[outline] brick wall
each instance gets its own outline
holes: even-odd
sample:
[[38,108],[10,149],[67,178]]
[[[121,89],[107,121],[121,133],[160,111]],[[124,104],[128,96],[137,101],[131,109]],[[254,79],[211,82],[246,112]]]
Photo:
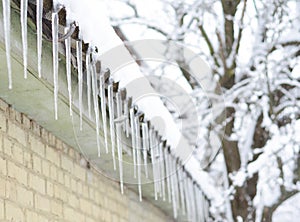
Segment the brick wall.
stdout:
[[118,184],[98,174],[92,169],[88,169],[83,157],[76,151],[72,148],[68,146],[31,120],[24,115],[16,111],[0,99],[0,221],[68,221],[72,222],[77,221],[109,221],[118,222],[129,221],[136,222],[141,221],[145,222],[149,221],[153,222],[166,221],[170,220],[161,211],[145,201],[139,203],[137,195],[133,192],[127,191],[125,195],[121,195]]

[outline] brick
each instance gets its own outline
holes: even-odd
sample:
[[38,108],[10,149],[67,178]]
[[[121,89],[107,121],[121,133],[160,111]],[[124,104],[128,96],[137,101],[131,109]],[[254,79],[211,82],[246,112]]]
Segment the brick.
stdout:
[[5,193],[6,179],[1,177],[0,175],[0,197],[4,198],[5,197]]
[[53,165],[50,165],[50,178],[56,181],[57,179],[57,167]]
[[3,140],[3,150],[5,154],[11,157],[12,157],[12,149],[14,145],[11,140],[7,139],[9,138],[4,137]]
[[24,154],[23,152],[24,158],[24,166],[29,169],[32,169],[33,167],[33,165],[32,154],[24,150]]
[[18,142],[24,146],[26,146],[26,135],[25,131],[15,124],[11,123],[9,123],[8,126],[8,135],[13,138],[17,140]]
[[12,149],[12,153],[13,159],[22,164],[23,164],[23,148],[20,147],[20,145],[14,144],[13,148]]
[[61,167],[65,170],[71,173],[73,173],[73,163],[71,159],[64,155],[62,155],[61,158]]
[[26,213],[26,221],[31,222],[31,221],[34,222],[38,222],[39,220],[38,221],[38,216],[36,212],[31,211],[27,210]]
[[33,164],[33,170],[38,173],[41,173],[42,171],[42,162],[41,158],[40,158],[36,155],[33,154],[32,156]]
[[24,114],[22,114],[22,124],[26,129],[30,129],[31,124],[31,120]]
[[19,204],[29,207],[32,207],[33,205],[33,192],[26,189],[20,186],[17,186],[17,200]]
[[37,194],[35,194],[35,205],[36,209],[41,210],[47,212],[51,211],[50,210],[50,200],[47,198],[41,195]]
[[86,181],[86,169],[85,169],[81,167],[77,164],[74,164],[74,173],[77,178],[83,181]]
[[40,193],[45,194],[45,188],[46,186],[45,181],[44,179],[32,174],[30,174],[29,177],[29,184],[30,188],[34,189],[35,190]]
[[46,146],[46,159],[47,159],[51,162],[57,166],[60,166],[60,162],[59,153],[57,152],[58,151],[49,146]]
[[86,214],[91,215],[92,213],[92,207],[90,203],[85,199],[81,198],[79,202],[80,204],[80,209]]
[[5,205],[6,219],[10,221],[24,221],[24,214],[21,208],[7,201],[6,200]]
[[58,167],[57,174],[58,181],[60,184],[64,184],[64,175],[63,171],[59,168]]
[[5,194],[6,198],[12,201],[17,201],[16,183],[15,182],[9,181],[7,180],[5,184]]
[[45,157],[45,146],[40,140],[35,137],[30,135],[29,138],[29,145],[32,151],[37,154],[43,157]]
[[0,201],[0,221],[4,220],[4,202],[1,198]]
[[79,206],[79,201],[77,196],[73,194],[69,194],[68,197],[68,201],[69,205],[73,207],[74,208],[78,208]]
[[71,179],[69,175],[68,174],[64,174],[64,184],[66,188],[71,188]]
[[51,212],[56,215],[60,217],[62,216],[63,210],[63,206],[61,201],[57,201],[53,200],[51,202]]
[[54,187],[53,183],[52,183],[48,181],[46,181],[46,191],[47,195],[52,196],[54,195]]
[[12,178],[16,179],[19,183],[26,185],[27,185],[27,173],[24,169],[9,161],[8,160],[7,167],[7,175]]
[[50,166],[49,162],[48,162],[44,160],[42,160],[42,172],[44,176],[49,177],[50,177]]
[[7,123],[6,118],[1,112],[0,115],[0,132],[3,131],[1,132],[6,132],[7,128]]
[[5,160],[4,158],[0,156],[0,175],[7,175],[6,158]]
[[6,111],[7,110],[9,106],[6,102],[1,99],[0,100],[0,110],[4,111],[5,113]]
[[63,187],[63,186],[56,184],[54,186],[54,197],[60,200],[65,201],[67,200],[68,195],[64,188]]

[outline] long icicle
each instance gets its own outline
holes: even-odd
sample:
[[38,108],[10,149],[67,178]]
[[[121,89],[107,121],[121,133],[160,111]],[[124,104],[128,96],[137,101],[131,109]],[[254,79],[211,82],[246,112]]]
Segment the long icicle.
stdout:
[[134,174],[134,178],[136,178],[136,167],[137,169],[136,164],[136,136],[135,123],[134,118],[135,120],[134,111],[134,107],[132,107],[132,109],[131,107],[129,111],[130,117],[131,131],[132,147],[133,163]]
[[10,0],[2,0],[3,10],[4,31],[5,41],[6,54],[6,58],[8,74],[8,88],[11,89],[12,89],[12,70],[11,65],[10,50],[11,46],[10,39]]
[[148,177],[148,170],[147,155],[147,151],[149,148],[149,142],[148,127],[147,123],[142,123],[143,142],[143,153],[144,163],[145,175],[147,179]]
[[54,106],[55,118],[57,121],[58,117],[58,14],[57,12],[53,12],[52,15],[52,38],[53,56],[53,70],[54,88]]
[[41,79],[42,73],[42,35],[43,31],[42,27],[43,9],[43,0],[37,0],[36,17],[37,35],[37,46],[38,64],[38,74]]
[[[123,186],[123,168],[122,151],[123,153],[122,146],[121,132],[122,128],[122,122],[118,122],[116,123],[117,137],[117,148],[119,164],[119,170],[120,186],[122,195],[124,193]],[[120,119],[122,118],[122,105],[121,92],[117,92],[116,96],[117,110],[117,118]]]
[[158,199],[157,194],[157,179],[158,181],[156,173],[157,172],[156,167],[156,159],[154,153],[154,146],[155,148],[154,141],[154,137],[153,139],[154,135],[153,128],[150,128],[149,131],[150,147],[150,152],[152,167],[153,176],[154,192],[154,196],[156,201]]
[[[72,90],[71,73],[71,37],[69,37],[65,39],[65,43],[66,57],[66,66],[67,80],[67,84],[69,100],[69,108],[70,116],[72,116]],[[65,28],[65,34],[68,33],[69,29],[67,28]]]
[[140,154],[141,148],[140,131],[140,124],[138,116],[137,115],[134,119],[135,125],[136,145],[137,163],[137,170],[138,184],[139,200],[142,201],[142,197],[141,180],[141,159]]
[[164,151],[165,160],[166,172],[167,186],[168,196],[168,200],[170,204],[171,202],[171,189],[170,174],[170,164],[168,151],[166,148]]
[[170,168],[170,176],[169,176],[170,178],[171,192],[173,211],[173,215],[176,220],[177,218],[177,205],[175,193],[175,181],[174,174],[175,176],[173,161],[173,157],[170,152],[169,156],[170,166],[169,164]]
[[94,108],[95,115],[96,129],[96,137],[97,143],[98,157],[100,157],[101,153],[100,147],[100,143],[99,126],[99,112],[98,97],[98,93],[96,77],[96,68],[94,62],[92,65],[92,73],[91,71],[92,79],[92,89]]
[[27,16],[28,0],[21,0],[21,18],[20,16],[21,22],[21,26],[22,38],[23,56],[23,64],[24,74],[24,78],[27,79],[27,56],[28,52],[27,37]]
[[105,145],[106,153],[108,153],[108,147],[107,130],[107,124],[106,109],[106,105],[105,88],[105,82],[104,75],[103,73],[100,77],[100,91],[101,107],[102,119],[104,134]]
[[82,130],[82,113],[83,109],[82,98],[83,80],[82,65],[82,41],[80,40],[78,41],[76,41],[77,60],[78,75],[78,79],[79,95],[79,103],[80,121],[80,130]]
[[162,143],[161,142],[161,146],[159,150],[160,150],[161,162],[160,160],[161,164],[160,170],[161,172],[161,189],[160,187],[161,191],[161,194],[164,201],[166,200],[165,187],[165,178],[169,176],[169,175],[166,174],[166,168],[165,159],[163,158],[167,158],[163,155],[163,147],[164,147]]
[[108,98],[109,114],[110,130],[111,142],[112,148],[111,146],[112,151],[113,165],[115,171],[116,169],[115,150],[115,135],[114,118],[115,120],[114,113],[114,109],[113,92],[113,84],[111,81],[108,86]]
[[86,67],[87,85],[87,92],[88,108],[88,117],[91,118],[91,76],[90,71],[91,73],[90,68],[90,56],[91,52],[90,48],[89,48],[86,53],[86,57],[85,61]]
[[178,171],[179,189],[180,187],[180,196],[181,202],[182,214],[185,215],[185,198],[184,193],[183,178],[183,170],[181,167]]

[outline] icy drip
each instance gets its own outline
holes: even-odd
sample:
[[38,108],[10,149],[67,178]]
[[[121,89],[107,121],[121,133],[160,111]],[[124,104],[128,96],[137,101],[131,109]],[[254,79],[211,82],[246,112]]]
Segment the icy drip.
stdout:
[[157,200],[158,199],[157,194],[157,178],[156,171],[157,173],[156,164],[154,153],[154,133],[152,128],[150,128],[149,131],[149,136],[150,148],[149,146],[150,150],[150,154],[152,166],[153,177],[154,191],[155,200]]
[[82,95],[83,81],[82,64],[82,41],[80,40],[78,41],[76,41],[77,60],[78,75],[78,79],[79,97],[79,103],[80,121],[80,130],[82,130],[82,112],[83,108],[82,101]]
[[161,171],[163,164],[162,160],[164,159],[163,157],[163,153],[161,153],[162,148],[162,144],[157,137],[157,133],[155,136],[155,144],[157,144],[156,152],[155,157],[155,158],[157,161],[157,175],[158,179],[157,184],[157,192],[159,193],[160,197],[163,197],[162,192],[162,182],[164,178],[163,179],[162,170]]
[[183,215],[185,215],[185,199],[184,192],[183,177],[183,171],[181,167],[177,172],[178,174],[179,185],[180,193],[181,207]]
[[130,129],[129,128],[129,117],[128,119],[129,113],[129,102],[127,98],[125,103],[124,110],[124,115],[126,119],[125,120],[125,129],[126,137],[129,138]]
[[[67,80],[67,84],[69,100],[69,104],[70,116],[72,116],[72,90],[71,73],[71,37],[69,37],[65,39],[65,43],[66,57],[66,66]],[[67,28],[66,27],[64,31],[66,35],[67,32],[68,34],[69,29]]]
[[166,173],[167,184],[168,198],[168,202],[171,203],[171,189],[170,174],[171,173],[170,166],[169,155],[167,149],[165,149],[164,152],[165,159]]
[[191,213],[191,207],[190,196],[188,190],[189,189],[188,186],[188,179],[186,174],[184,181],[184,187],[185,195],[186,207],[188,219],[190,221],[192,220]]
[[93,96],[94,110],[95,114],[96,130],[96,137],[97,143],[98,157],[100,157],[101,152],[100,147],[100,143],[99,126],[99,114],[98,97],[98,90],[96,78],[96,71],[95,64],[92,64],[92,74],[91,72],[92,80],[92,92]]
[[86,53],[85,63],[86,67],[87,84],[87,91],[88,113],[88,117],[91,118],[91,82],[90,65],[90,55],[91,53],[89,48]]
[[24,78],[27,79],[27,54],[28,49],[27,40],[27,16],[28,0],[21,0],[21,26],[22,38],[23,56],[23,62],[24,74]]
[[201,220],[199,216],[199,211],[200,213],[199,209],[198,194],[197,188],[194,182],[191,186],[192,186],[192,191],[194,195],[194,199],[195,203],[194,207],[195,211],[194,210],[195,215],[195,219],[198,221],[202,221]]
[[53,62],[53,70],[54,88],[54,106],[55,118],[57,121],[58,117],[58,75],[58,14],[57,12],[53,12],[52,15],[52,36]]
[[140,124],[138,116],[137,115],[134,119],[135,127],[135,136],[136,142],[135,140],[136,145],[137,163],[137,170],[138,186],[139,196],[139,200],[142,201],[142,197],[141,180],[141,159],[140,152],[141,148],[140,131]]
[[188,182],[188,189],[190,200],[191,211],[191,215],[192,221],[196,221],[195,203],[193,188],[192,180],[189,177]]
[[37,35],[37,46],[38,64],[38,74],[40,78],[42,75],[42,31],[43,33],[42,27],[43,9],[43,0],[37,0],[36,13],[36,17]]
[[147,155],[147,152],[149,148],[149,142],[148,127],[147,123],[142,123],[142,127],[143,143],[143,151],[144,165],[145,175],[147,179],[148,177]]
[[2,0],[3,10],[4,31],[5,41],[6,54],[6,58],[8,74],[8,88],[11,89],[12,89],[12,71],[11,67],[10,50],[11,45],[10,40],[10,0]]
[[177,205],[175,193],[175,185],[174,174],[175,176],[174,171],[173,162],[173,158],[171,154],[170,153],[168,158],[169,160],[170,174],[169,178],[170,177],[171,194],[171,197],[173,209],[173,215],[176,220],[177,217]]
[[107,128],[106,111],[106,106],[105,89],[105,84],[104,75],[103,73],[100,77],[100,92],[101,106],[102,120],[104,133],[105,145],[106,153],[108,153],[108,147],[107,132]]
[[161,175],[160,179],[160,183],[161,195],[164,201],[166,200],[165,187],[165,178],[169,176],[168,173],[166,176],[165,170],[166,166],[165,163],[165,159],[163,149],[163,145],[162,142],[158,150],[159,151],[160,161],[160,175]]
[[112,153],[113,165],[115,171],[116,169],[115,152],[115,136],[114,117],[114,109],[113,92],[113,86],[111,82],[108,86],[108,99],[109,115],[110,133],[111,139],[112,149]]
[[130,116],[131,131],[132,147],[133,164],[134,174],[134,178],[136,178],[136,167],[137,169],[136,162],[136,138],[137,134],[136,136],[135,123],[134,108],[132,107],[129,112]]
[[[122,152],[122,143],[121,138],[122,122],[116,122],[117,140],[117,148],[119,164],[119,174],[120,182],[121,192],[123,195],[123,169]],[[117,115],[118,119],[121,119],[122,117],[122,103],[121,96],[120,92],[117,92],[116,96],[117,110]]]
[[173,159],[173,172],[174,182],[175,194],[176,206],[176,210],[180,209],[179,208],[179,187],[178,189],[179,184],[177,174],[177,165],[175,157]]

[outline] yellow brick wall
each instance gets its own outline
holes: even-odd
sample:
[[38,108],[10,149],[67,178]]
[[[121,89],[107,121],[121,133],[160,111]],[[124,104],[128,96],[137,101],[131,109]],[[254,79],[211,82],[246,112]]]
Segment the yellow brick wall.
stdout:
[[170,221],[160,210],[145,201],[140,203],[137,196],[134,192],[128,191],[125,195],[121,195],[118,184],[98,174],[92,169],[87,169],[85,162],[82,156],[72,148],[68,146],[31,120],[24,115],[16,111],[0,99],[0,221],[26,221],[30,222],[41,221],[68,221],[72,222],[79,221],[94,222],[108,221],[119,222],[127,221],[138,222],[148,222]]

